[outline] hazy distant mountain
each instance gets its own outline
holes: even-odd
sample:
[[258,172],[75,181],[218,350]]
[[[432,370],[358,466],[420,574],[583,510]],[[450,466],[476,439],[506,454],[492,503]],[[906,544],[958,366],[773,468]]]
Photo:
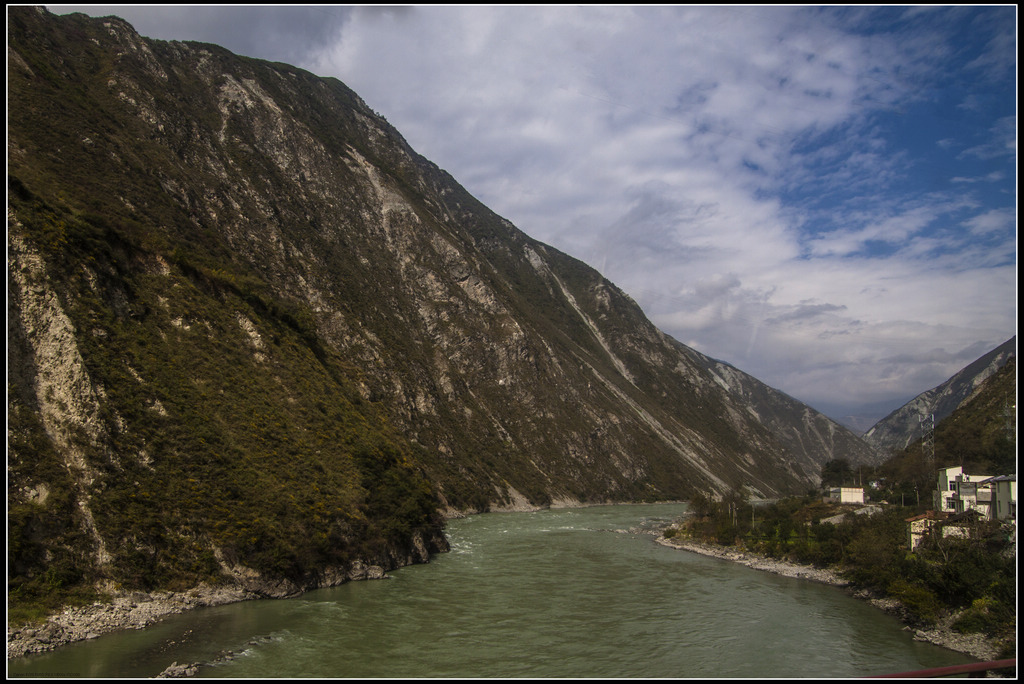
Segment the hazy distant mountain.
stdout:
[[970,398],[980,385],[1008,362],[1016,354],[1016,340],[1015,336],[969,365],[942,384],[921,394],[877,423],[863,435],[866,441],[883,453],[892,453],[903,449],[922,436],[922,420],[932,421],[932,414],[936,423],[950,415]]
[[146,40],[120,19],[51,15],[40,8],[8,9],[9,169],[8,246],[9,504],[12,583],[24,596],[43,589],[54,571],[64,586],[105,581],[125,587],[183,586],[224,577],[272,595],[341,581],[367,562],[388,566],[419,560],[443,546],[438,510],[678,498],[745,487],[768,496],[807,491],[827,460],[871,461],[873,450],[848,430],[728,365],[703,356],[656,330],[632,300],[590,267],[529,237],[482,205],[443,171],[411,150],[399,133],[341,83],[289,66],[236,56],[214,45]]

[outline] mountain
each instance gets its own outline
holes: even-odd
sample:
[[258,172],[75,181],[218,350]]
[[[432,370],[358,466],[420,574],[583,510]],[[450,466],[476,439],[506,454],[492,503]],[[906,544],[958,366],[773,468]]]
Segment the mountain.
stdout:
[[437,166],[415,153],[396,130],[342,83],[289,66],[236,56],[214,45],[146,40],[121,19],[52,15],[40,8],[8,9],[8,366],[10,595],[39,601],[56,587],[175,587],[228,580],[272,596],[343,581],[368,563],[389,567],[423,560],[444,546],[440,513],[559,504],[675,499],[742,488],[766,496],[807,491],[827,460],[872,461],[876,455],[858,436],[729,365],[696,353],[656,329],[632,300],[590,267],[531,238],[486,208]]
[[1010,356],[1001,367],[978,384],[974,392],[949,415],[937,421],[934,431],[927,441],[920,437],[887,459],[875,472],[892,487],[890,495],[909,501],[926,494],[935,488],[936,469],[958,466],[970,474],[1004,475],[1016,474],[1016,408],[1017,380],[1015,356]]
[[883,453],[892,453],[904,449],[922,436],[922,421],[927,420],[931,425],[932,415],[936,423],[949,416],[972,396],[987,378],[993,375],[1016,356],[1016,340],[1015,336],[960,371],[945,382],[921,394],[877,423],[864,434],[864,440]]
[[976,390],[956,410],[937,425],[933,437],[935,467],[962,466],[967,473],[989,473],[993,475],[1016,474],[1016,398],[1017,392],[1015,356],[1010,356],[1005,364],[979,384]]

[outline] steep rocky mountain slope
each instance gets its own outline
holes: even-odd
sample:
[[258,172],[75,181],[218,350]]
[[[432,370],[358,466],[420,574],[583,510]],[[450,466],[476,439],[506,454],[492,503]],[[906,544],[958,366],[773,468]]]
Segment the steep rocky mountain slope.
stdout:
[[936,422],[935,428],[927,441],[919,437],[884,462],[876,471],[879,476],[897,485],[906,501],[916,496],[924,496],[935,487],[936,469],[957,466],[970,474],[1003,475],[1016,474],[1017,466],[1016,435],[1016,406],[1017,386],[1016,355],[1008,358],[1002,366],[978,384],[975,390],[949,415]]
[[471,511],[513,505],[667,499],[744,487],[766,496],[807,490],[827,460],[872,461],[875,452],[849,431],[738,370],[685,347],[657,330],[630,299],[591,268],[528,236],[478,202],[443,171],[413,152],[396,130],[341,83],[285,65],[238,57],[217,46],[143,39],[123,20],[51,15],[39,8],[15,7],[8,10],[9,157],[8,202],[9,527],[13,587],[27,596],[102,580],[114,586],[178,586],[226,576],[273,594],[340,581],[362,562],[392,565],[420,560],[443,545],[438,510]]
[[966,367],[938,386],[922,393],[906,404],[885,417],[864,434],[864,439],[882,453],[890,454],[904,449],[922,436],[922,421],[927,420],[930,426],[933,416],[936,423],[951,415],[957,408],[965,404],[985,381],[1016,356],[1016,340],[1015,336]]
[[1016,474],[1016,411],[1017,377],[1015,356],[1011,356],[1006,363],[980,383],[970,397],[960,404],[955,411],[936,426],[932,450],[936,467],[962,466],[967,473],[989,473],[993,475]]

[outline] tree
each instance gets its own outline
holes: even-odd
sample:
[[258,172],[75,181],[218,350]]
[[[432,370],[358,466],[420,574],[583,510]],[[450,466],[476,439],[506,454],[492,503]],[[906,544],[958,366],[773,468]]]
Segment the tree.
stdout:
[[854,473],[848,461],[841,458],[828,461],[822,468],[821,476],[822,478],[822,486],[826,487],[835,486],[842,486],[852,481]]
[[705,518],[713,515],[716,509],[715,502],[704,493],[699,492],[690,499],[688,508],[697,518]]

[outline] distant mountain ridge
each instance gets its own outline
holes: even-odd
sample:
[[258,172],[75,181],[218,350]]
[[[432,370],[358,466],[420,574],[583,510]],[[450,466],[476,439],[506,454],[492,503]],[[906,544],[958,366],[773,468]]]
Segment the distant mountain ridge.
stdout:
[[849,430],[731,366],[699,354],[656,329],[627,295],[583,263],[533,239],[477,201],[442,170],[413,151],[398,132],[342,83],[286,65],[239,57],[215,45],[147,40],[116,17],[54,16],[40,8],[8,8],[9,177],[8,232],[9,502],[12,594],[45,593],[48,583],[151,588],[230,580],[271,596],[359,577],[368,563],[389,567],[423,560],[444,545],[439,511],[451,513],[567,504],[672,499],[739,489],[768,497],[808,491],[829,459],[873,462],[875,452]]
[[949,416],[958,408],[968,401],[981,384],[1006,364],[1016,353],[1016,338],[1015,336],[970,364],[943,383],[921,394],[877,423],[864,434],[864,440],[883,453],[891,453],[904,449],[922,436],[922,420],[934,418],[936,423]]

